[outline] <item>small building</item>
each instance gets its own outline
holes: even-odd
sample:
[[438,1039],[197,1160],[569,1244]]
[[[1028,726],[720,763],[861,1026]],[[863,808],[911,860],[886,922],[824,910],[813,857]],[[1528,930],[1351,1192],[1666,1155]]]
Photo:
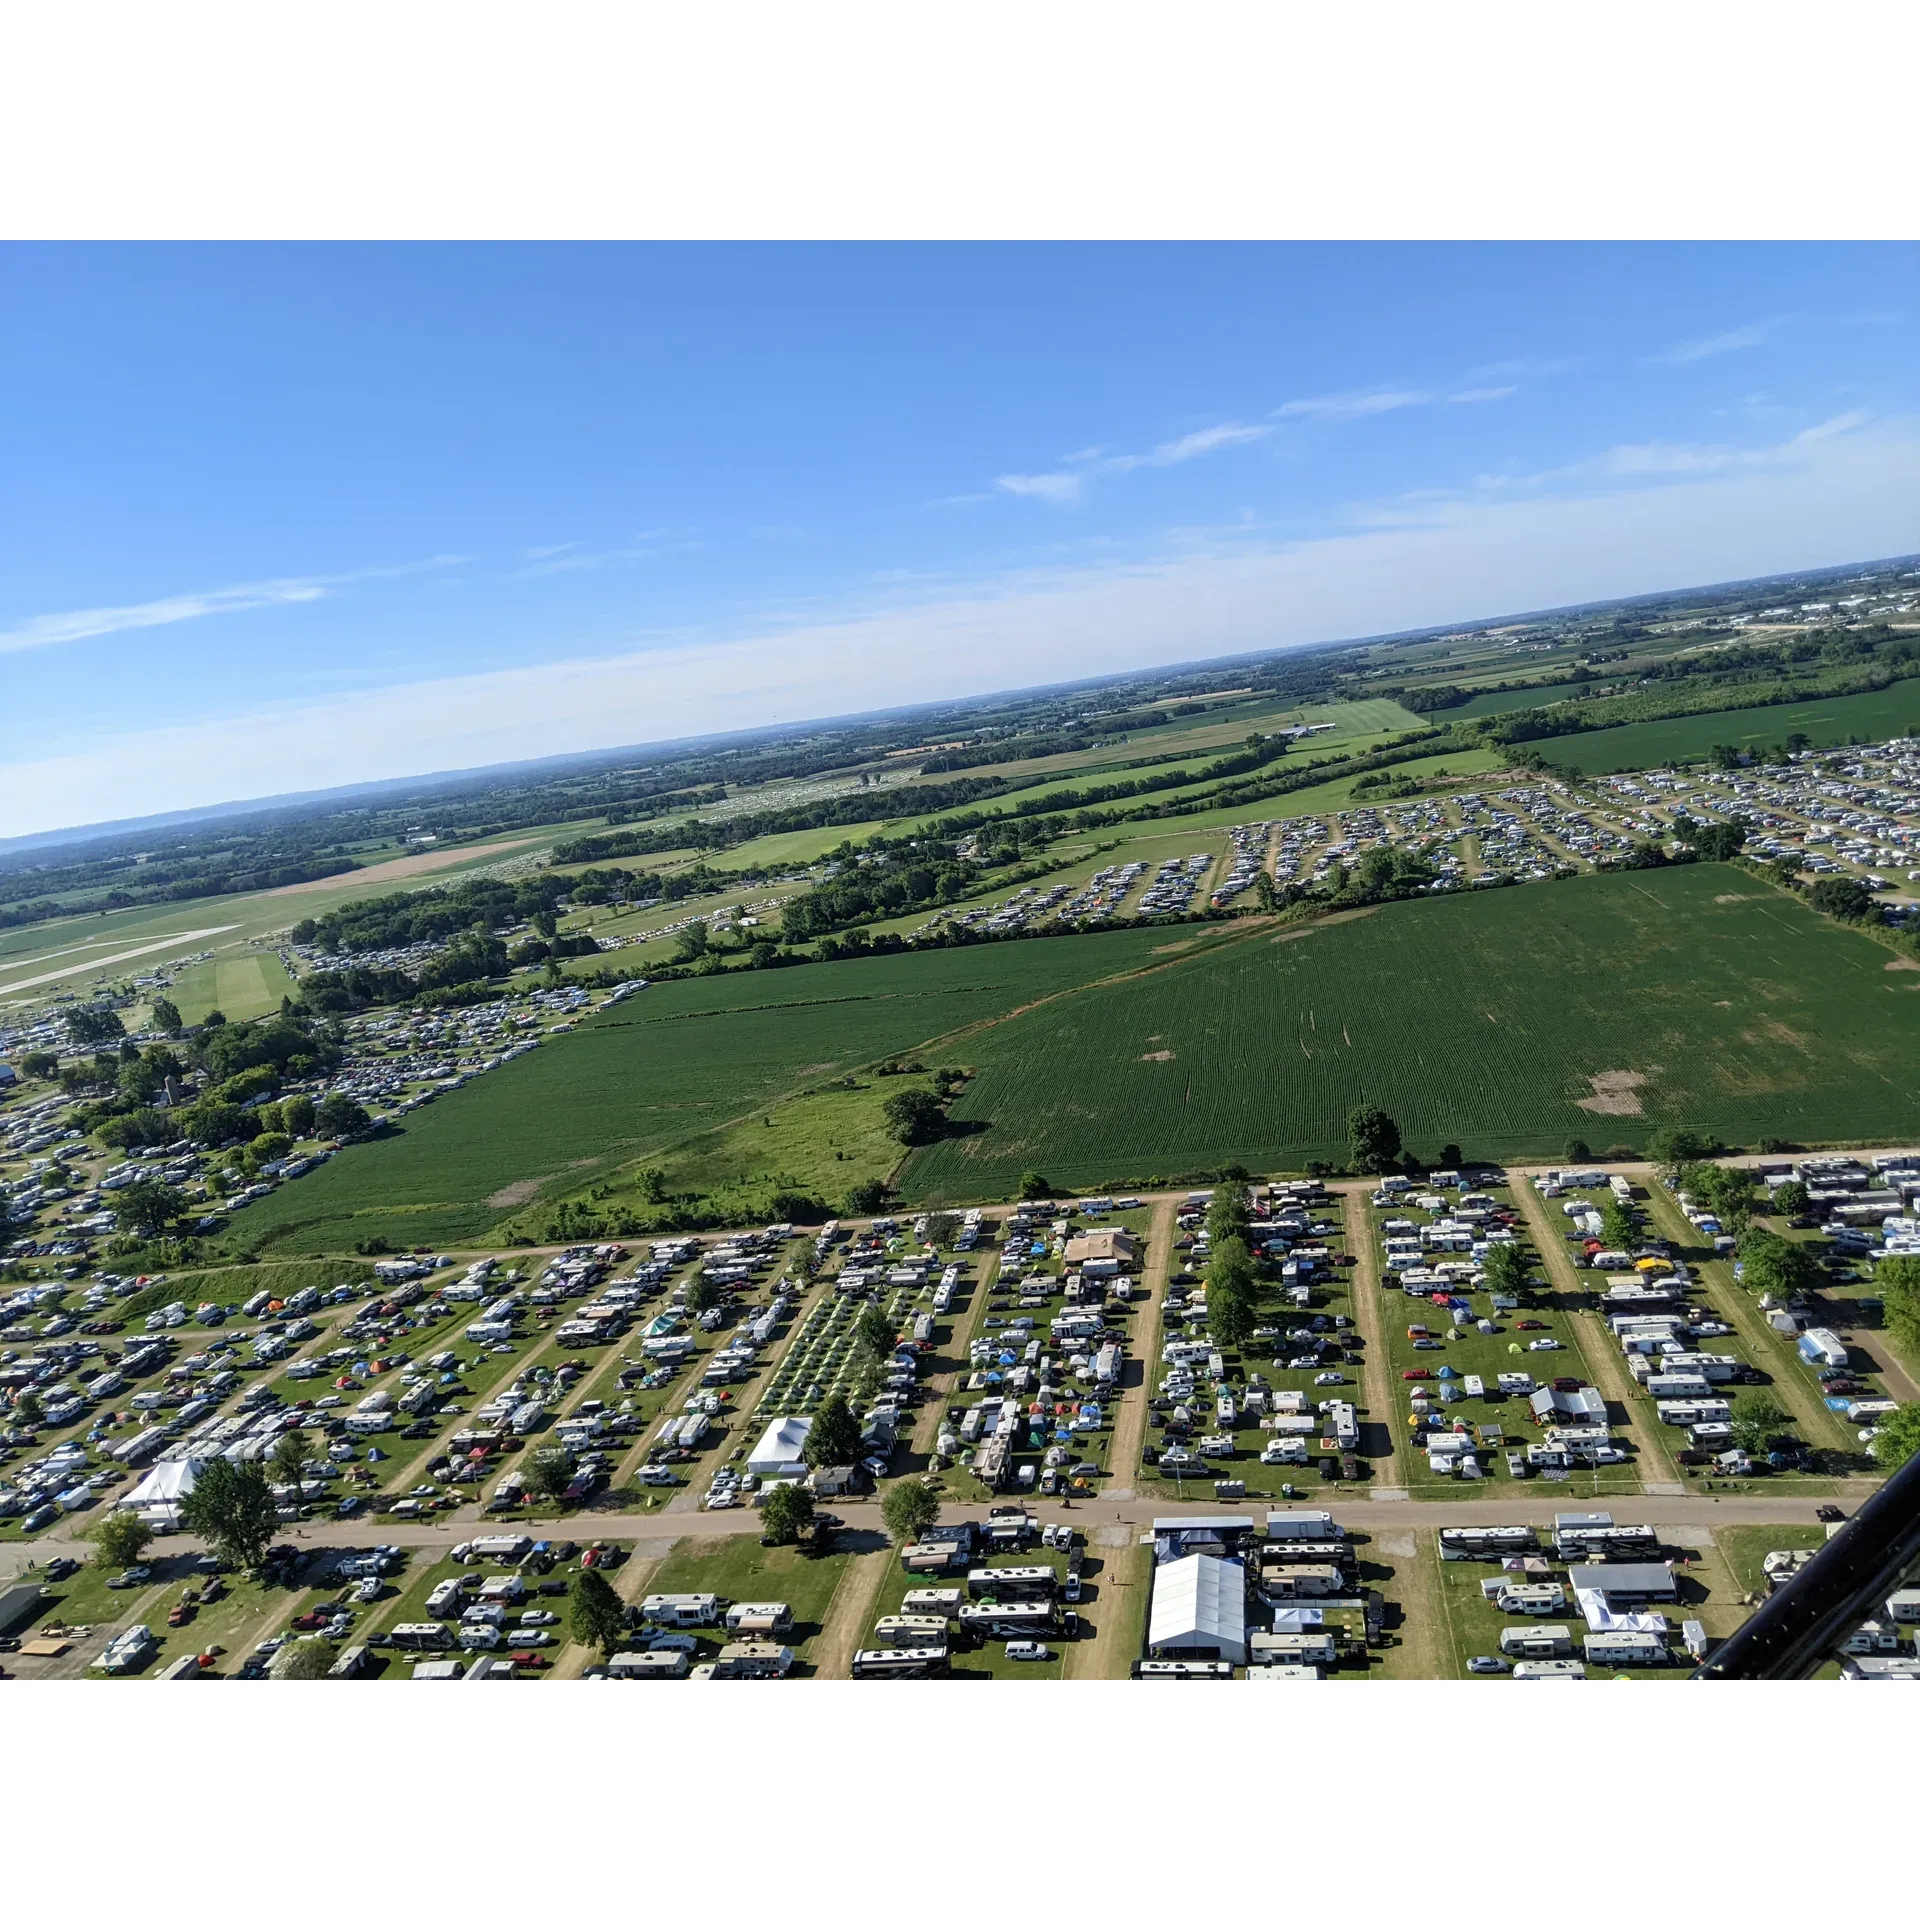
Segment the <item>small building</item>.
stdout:
[[1608,1607],[1677,1603],[1676,1583],[1672,1568],[1664,1563],[1643,1562],[1577,1566],[1569,1569],[1568,1577],[1576,1602],[1590,1594],[1598,1596]]
[[1139,1253],[1138,1243],[1131,1234],[1121,1229],[1100,1229],[1073,1237],[1067,1243],[1064,1254],[1066,1265],[1079,1266],[1090,1260],[1118,1262],[1121,1268],[1130,1270],[1137,1264]]

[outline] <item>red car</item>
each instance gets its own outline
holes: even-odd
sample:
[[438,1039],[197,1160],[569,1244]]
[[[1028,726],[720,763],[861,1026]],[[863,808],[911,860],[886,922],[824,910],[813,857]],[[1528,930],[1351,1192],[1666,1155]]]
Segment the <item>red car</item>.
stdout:
[[1516,1331],[1546,1331],[1547,1323],[1532,1318],[1520,1320],[1514,1323]]
[[1427,1380],[1433,1377],[1429,1369],[1423,1368],[1411,1368],[1403,1371],[1401,1377],[1405,1380]]

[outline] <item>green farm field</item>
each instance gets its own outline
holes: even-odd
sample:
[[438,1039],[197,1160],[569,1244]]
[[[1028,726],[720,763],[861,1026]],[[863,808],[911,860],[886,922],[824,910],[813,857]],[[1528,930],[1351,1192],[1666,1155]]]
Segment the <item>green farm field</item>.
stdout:
[[[398,1136],[358,1147],[248,1208],[222,1240],[226,1246],[288,1254],[349,1250],[361,1238],[444,1245],[496,1245],[514,1211],[614,1177],[622,1168],[797,1093],[1055,993],[1155,962],[1167,933],[1148,929],[754,972],[656,987],[408,1117]],[[736,1154],[733,1161],[753,1171],[758,1157]]]
[[1413,1150],[1432,1157],[1446,1142],[1495,1161],[1556,1157],[1570,1136],[1642,1148],[1652,1127],[1677,1120],[1747,1143],[1769,1133],[1820,1142],[1907,1138],[1920,1131],[1920,1005],[1911,976],[1888,968],[1885,950],[1723,865],[1704,865],[1435,898],[1307,927],[1196,947],[1191,962],[1051,1001],[928,1056],[978,1069],[954,1114],[977,1130],[915,1153],[904,1178],[910,1201],[982,1199],[1007,1193],[1028,1167],[1075,1186],[1188,1177],[1237,1159],[1258,1170],[1345,1158],[1345,1113],[1363,1097],[1389,1108]]
[[1752,750],[1783,745],[1792,733],[1805,733],[1816,747],[1834,746],[1855,738],[1870,742],[1906,734],[1920,726],[1920,678],[1898,681],[1884,691],[1651,721],[1534,743],[1550,764],[1579,773],[1593,774],[1703,761],[1716,744]]

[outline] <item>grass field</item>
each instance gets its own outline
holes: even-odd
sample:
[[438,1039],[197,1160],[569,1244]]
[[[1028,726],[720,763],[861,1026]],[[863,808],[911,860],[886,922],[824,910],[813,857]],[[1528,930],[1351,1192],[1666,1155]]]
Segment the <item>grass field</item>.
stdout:
[[[1431,1157],[1446,1142],[1495,1161],[1556,1156],[1570,1135],[1640,1147],[1652,1126],[1680,1120],[1743,1142],[1771,1133],[1819,1142],[1907,1137],[1920,1128],[1920,1009],[1907,976],[1888,972],[1884,950],[1724,866],[1705,865],[1423,900],[1312,927],[1196,946],[1189,964],[1055,999],[965,1038],[939,1055],[979,1069],[954,1114],[978,1130],[914,1154],[904,1187],[912,1200],[982,1198],[1008,1191],[1027,1167],[1073,1184],[1180,1177],[1238,1159],[1259,1170],[1345,1157],[1345,1115],[1367,1097],[1394,1112],[1411,1147]],[[1595,1076],[1640,1076],[1623,1089],[1595,1091]]]
[[410,1116],[396,1137],[353,1150],[245,1210],[226,1238],[235,1249],[270,1248],[280,1254],[343,1250],[376,1233],[397,1244],[495,1245],[511,1211],[617,1175],[622,1168],[798,1091],[1052,994],[1150,962],[1165,933],[1142,930],[746,973],[658,987]]
[[1580,773],[1593,774],[1703,761],[1715,745],[1752,749],[1783,745],[1791,733],[1805,733],[1816,747],[1842,744],[1853,738],[1870,741],[1907,734],[1920,725],[1920,680],[1908,679],[1879,692],[1651,721],[1534,743],[1552,765]]
[[183,973],[167,996],[174,1001],[187,1025],[197,1025],[216,1007],[229,1021],[244,1021],[277,1012],[283,997],[293,992],[293,982],[277,953],[245,953],[204,963]]

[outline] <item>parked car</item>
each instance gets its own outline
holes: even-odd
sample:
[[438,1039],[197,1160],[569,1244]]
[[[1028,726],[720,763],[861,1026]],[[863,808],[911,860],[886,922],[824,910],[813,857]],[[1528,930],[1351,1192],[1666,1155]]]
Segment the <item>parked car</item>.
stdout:
[[1005,1643],[1004,1651],[1007,1658],[1020,1661],[1047,1661],[1053,1657],[1051,1649],[1042,1642],[1031,1640],[1010,1640]]
[[1504,1658],[1497,1656],[1475,1656],[1467,1662],[1468,1672],[1474,1674],[1502,1674],[1510,1671],[1510,1663]]

